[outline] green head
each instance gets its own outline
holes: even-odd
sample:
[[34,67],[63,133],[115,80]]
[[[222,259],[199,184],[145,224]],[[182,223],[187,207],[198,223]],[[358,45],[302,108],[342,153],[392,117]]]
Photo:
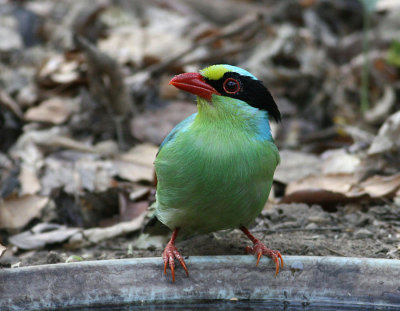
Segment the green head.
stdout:
[[277,121],[280,121],[281,117],[279,110],[271,94],[261,81],[247,71],[238,67],[227,65],[213,65],[202,70],[198,73],[185,73],[174,77],[169,83],[181,89],[211,101],[214,96],[224,96],[240,100],[253,107],[265,111]]

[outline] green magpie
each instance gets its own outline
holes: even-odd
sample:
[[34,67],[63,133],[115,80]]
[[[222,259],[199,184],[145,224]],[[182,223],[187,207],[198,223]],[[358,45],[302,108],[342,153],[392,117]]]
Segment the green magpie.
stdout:
[[272,185],[274,172],[280,160],[279,152],[271,135],[269,120],[280,121],[281,117],[279,110],[271,94],[261,81],[247,71],[231,65],[213,65],[202,70],[198,73],[185,73],[175,76],[169,84],[197,96],[197,112],[180,123],[170,132],[161,145],[155,161],[157,184],[155,205],[157,218],[174,232],[163,253],[164,275],[169,264],[173,281],[175,281],[175,258],[179,261],[188,276],[188,270],[183,258],[174,244],[178,232],[184,232],[188,234],[207,233],[225,229],[240,228],[252,242],[254,246],[246,246],[246,252],[257,255],[257,266],[262,255],[272,258],[276,265],[276,276],[283,265],[283,259],[279,251],[269,249],[249,232],[247,227],[261,212],[268,198]]

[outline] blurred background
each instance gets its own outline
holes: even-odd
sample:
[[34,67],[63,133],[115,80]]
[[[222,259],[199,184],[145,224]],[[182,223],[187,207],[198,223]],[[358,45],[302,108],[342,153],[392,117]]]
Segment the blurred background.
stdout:
[[[158,0],[12,1],[0,0],[0,256],[4,245],[9,249],[0,260],[2,267],[92,259],[160,255],[169,231],[154,234],[148,229],[154,192],[153,162],[160,143],[176,124],[196,111],[195,98],[167,85],[174,75],[220,63],[235,65],[246,69],[262,80],[272,93],[282,113],[282,123],[271,123],[276,142],[281,151],[281,164],[276,173],[273,192],[264,212],[256,222],[255,230],[270,236],[282,254],[335,255],[400,258],[400,0]],[[211,235],[221,254],[240,253],[244,244],[231,242],[224,246],[225,235]],[[200,254],[213,253],[214,245],[207,250],[195,249]]]

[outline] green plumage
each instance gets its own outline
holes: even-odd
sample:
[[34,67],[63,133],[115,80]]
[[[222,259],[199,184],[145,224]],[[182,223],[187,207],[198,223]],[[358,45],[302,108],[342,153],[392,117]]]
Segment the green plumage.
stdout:
[[271,137],[268,120],[268,113],[252,107],[240,100],[214,94],[210,102],[198,96],[198,113],[187,119],[175,128],[163,144],[155,161],[155,167],[158,181],[156,197],[156,215],[160,221],[172,229],[179,228],[186,233],[204,233],[231,228],[237,228],[242,225],[246,226],[253,221],[263,208],[270,193],[274,171],[279,162],[279,153]]

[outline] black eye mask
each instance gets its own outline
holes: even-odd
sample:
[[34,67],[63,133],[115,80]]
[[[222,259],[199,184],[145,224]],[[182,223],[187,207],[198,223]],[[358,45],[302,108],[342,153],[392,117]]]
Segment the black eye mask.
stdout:
[[278,122],[281,120],[281,114],[272,96],[268,90],[263,84],[262,82],[251,77],[238,74],[234,72],[227,72],[218,80],[213,80],[205,78],[203,79],[218,91],[221,95],[241,100],[245,102],[251,106],[265,111]]

